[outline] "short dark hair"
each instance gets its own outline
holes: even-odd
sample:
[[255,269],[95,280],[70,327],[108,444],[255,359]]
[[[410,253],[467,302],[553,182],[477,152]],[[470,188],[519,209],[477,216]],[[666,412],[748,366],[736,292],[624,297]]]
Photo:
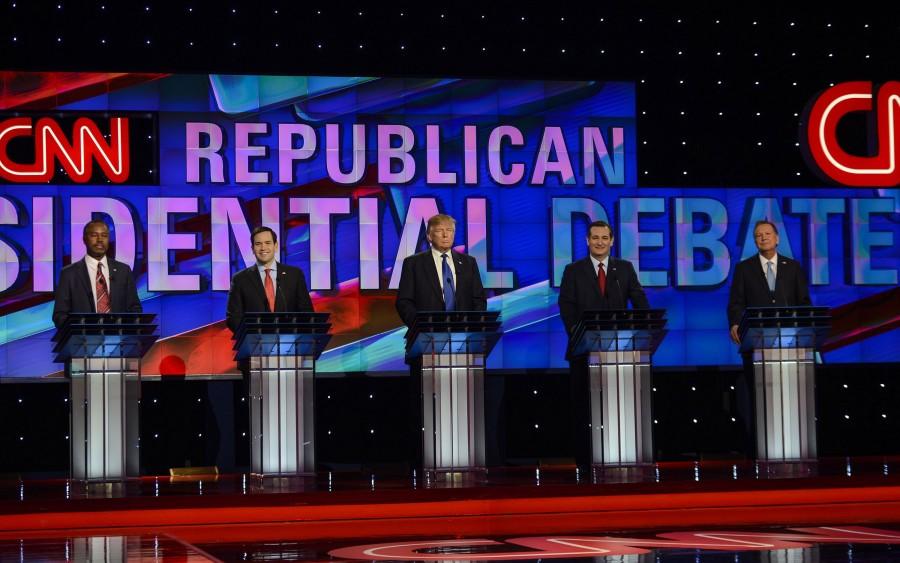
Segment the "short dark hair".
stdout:
[[107,231],[111,231],[108,225],[104,220],[100,219],[93,219],[84,225],[83,232],[83,238],[87,237],[88,232],[91,225],[101,224],[106,227]]
[[778,228],[774,223],[767,219],[757,220],[753,228],[754,235],[757,228],[762,225],[767,225],[771,226],[775,234],[778,235]]
[[268,232],[272,234],[273,243],[277,243],[277,236],[274,230],[267,226],[259,226],[254,228],[251,234],[251,247],[254,243],[255,236],[263,232]]
[[602,220],[598,220],[592,222],[589,226],[586,234],[586,238],[590,238],[590,233],[592,228],[598,227],[602,228],[604,227],[608,229],[610,233],[610,238],[614,238],[614,234],[613,230],[611,226],[608,222]]

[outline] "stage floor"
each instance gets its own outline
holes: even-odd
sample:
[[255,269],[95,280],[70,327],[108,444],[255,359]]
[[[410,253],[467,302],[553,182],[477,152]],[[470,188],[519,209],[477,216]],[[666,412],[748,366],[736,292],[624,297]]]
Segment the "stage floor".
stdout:
[[745,462],[662,463],[639,468],[578,472],[574,467],[508,468],[461,474],[411,475],[329,473],[290,479],[260,479],[245,475],[201,476],[187,478],[147,477],[118,484],[86,484],[62,480],[5,480],[0,483],[0,561],[126,560],[153,559],[244,561],[251,560],[338,561],[420,560],[431,561],[569,559],[609,556],[609,561],[760,560],[811,561],[900,561],[900,458],[822,460],[813,464],[763,465]]

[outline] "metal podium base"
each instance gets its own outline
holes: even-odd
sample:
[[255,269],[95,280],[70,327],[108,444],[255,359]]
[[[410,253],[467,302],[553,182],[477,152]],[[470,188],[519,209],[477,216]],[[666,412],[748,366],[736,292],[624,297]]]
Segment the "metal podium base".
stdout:
[[480,354],[448,353],[422,356],[421,379],[421,402],[423,419],[423,469],[428,472],[445,472],[476,471],[485,468],[484,411],[484,356]]
[[250,364],[251,472],[262,477],[276,476],[309,475],[315,473],[314,384],[313,358],[306,356],[251,356]]
[[757,458],[761,461],[808,461],[816,459],[816,448],[814,354],[813,348],[756,349],[753,353],[753,365]]
[[130,358],[99,358],[72,358],[69,365],[71,414],[70,428],[71,475],[73,479],[87,481],[119,481],[131,476],[138,477],[140,470],[139,441],[139,401],[140,397],[139,360]]
[[610,351],[591,353],[588,358],[588,370],[590,390],[591,450],[591,464],[604,467],[645,464],[653,461],[651,411],[650,354],[645,351]]

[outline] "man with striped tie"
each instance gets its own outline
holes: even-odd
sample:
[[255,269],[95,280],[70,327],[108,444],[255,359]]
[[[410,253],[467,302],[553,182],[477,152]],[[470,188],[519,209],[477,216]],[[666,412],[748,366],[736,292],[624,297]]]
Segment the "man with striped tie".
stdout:
[[479,270],[475,258],[452,250],[455,234],[455,219],[449,215],[439,214],[428,219],[426,235],[430,248],[426,251],[407,257],[403,263],[396,301],[396,308],[401,319],[409,328],[413,323],[419,311],[485,311],[487,303]]
[[109,248],[110,230],[104,221],[96,219],[87,223],[83,230],[83,239],[86,249],[85,257],[62,269],[55,295],[55,302],[52,318],[57,329],[62,326],[70,313],[109,313],[142,312],[142,307],[137,292],[132,272],[128,265],[110,258],[107,254]]

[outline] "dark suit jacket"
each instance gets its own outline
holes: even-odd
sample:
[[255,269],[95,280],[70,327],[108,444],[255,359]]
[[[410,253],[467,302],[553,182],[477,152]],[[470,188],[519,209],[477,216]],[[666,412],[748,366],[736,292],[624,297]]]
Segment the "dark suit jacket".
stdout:
[[736,265],[730,290],[728,309],[729,326],[738,325],[746,307],[786,306],[812,305],[805,275],[797,261],[780,255],[778,257],[775,291],[769,292],[767,281],[757,253]]
[[629,261],[610,257],[607,267],[606,296],[601,295],[598,284],[598,277],[590,257],[589,255],[566,266],[561,283],[558,301],[561,316],[567,333],[571,334],[583,311],[626,308],[629,300],[634,309],[649,309],[649,303],[633,266]]
[[[245,313],[269,312],[264,286],[256,264],[233,275],[227,303],[226,323],[232,333],[236,332]],[[314,311],[302,270],[279,262],[276,284],[275,308],[276,312],[310,312]]]
[[[445,309],[439,276],[429,247],[427,251],[407,257],[403,263],[396,302],[396,308],[404,324],[411,326],[415,319],[416,313],[422,311],[440,311]],[[451,251],[452,258],[456,274],[455,310],[464,311],[485,311],[487,302],[476,260],[470,256]]]
[[[55,327],[60,328],[70,313],[96,313],[96,305],[92,292],[90,278],[85,260],[82,259],[62,269],[55,294],[55,302],[52,317]],[[109,289],[111,312],[117,313],[134,312],[142,312],[142,307],[137,292],[132,272],[128,266],[107,256],[110,271],[106,275]]]

